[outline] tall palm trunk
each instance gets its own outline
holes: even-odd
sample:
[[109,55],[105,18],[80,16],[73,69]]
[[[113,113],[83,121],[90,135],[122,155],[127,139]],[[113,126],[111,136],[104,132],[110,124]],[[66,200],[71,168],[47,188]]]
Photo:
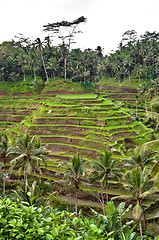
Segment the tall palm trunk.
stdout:
[[48,78],[48,74],[47,73],[45,64],[42,52],[41,48],[40,51],[42,61],[45,74],[47,82],[49,81]]
[[145,109],[147,113],[147,101],[145,96]]
[[77,210],[78,206],[77,208],[78,204],[78,189],[76,187],[75,200],[75,211],[77,216],[78,212],[78,208]]
[[106,192],[106,202],[107,204],[109,200],[108,195],[108,173],[106,173],[106,186],[105,184]]
[[102,200],[101,202],[102,204],[103,215],[105,216],[105,201],[103,191],[102,192],[101,196]]
[[64,61],[64,78],[66,81],[67,73],[67,60],[65,56]]
[[22,65],[23,76],[24,82],[26,80],[25,75],[24,65],[23,67]]
[[25,169],[24,170],[24,174],[25,188],[25,192],[27,192],[28,181],[28,177]]
[[143,239],[142,236],[143,236],[142,225],[141,215],[139,219],[139,224],[140,232],[141,240]]
[[38,172],[39,170],[39,183],[41,183],[41,182],[40,169],[40,161],[38,161],[38,165],[39,169]]
[[131,79],[130,70],[129,73],[129,82],[131,85]]
[[36,76],[35,69],[33,69],[34,77],[35,82],[36,80]]

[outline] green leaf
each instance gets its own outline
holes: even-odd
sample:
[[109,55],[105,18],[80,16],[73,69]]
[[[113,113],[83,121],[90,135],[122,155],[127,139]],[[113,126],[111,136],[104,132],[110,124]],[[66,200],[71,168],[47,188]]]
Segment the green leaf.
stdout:
[[159,162],[157,162],[154,166],[151,172],[151,177],[155,177],[159,172]]
[[98,230],[97,226],[95,224],[91,224],[90,227],[90,229],[94,231],[95,232],[99,231]]
[[18,228],[19,227],[23,225],[23,220],[21,219],[19,219],[17,223]]
[[13,219],[9,221],[9,225],[14,227],[16,224],[16,219]]
[[76,217],[74,217],[73,221],[72,221],[75,226],[79,221],[80,220]]
[[58,236],[58,229],[55,227],[54,226],[53,232],[53,236]]
[[116,211],[113,201],[109,201],[106,207],[105,208],[105,212],[107,216],[107,217],[111,217],[115,212]]
[[46,234],[46,240],[50,240],[55,238],[50,234]]
[[139,202],[138,200],[134,208],[133,209],[133,215],[135,219],[139,219],[142,213],[142,209],[139,203]]
[[121,216],[124,210],[125,204],[124,202],[121,202],[117,208],[117,209],[120,215],[121,213]]
[[73,240],[78,240],[82,239],[82,236],[80,236],[76,238]]

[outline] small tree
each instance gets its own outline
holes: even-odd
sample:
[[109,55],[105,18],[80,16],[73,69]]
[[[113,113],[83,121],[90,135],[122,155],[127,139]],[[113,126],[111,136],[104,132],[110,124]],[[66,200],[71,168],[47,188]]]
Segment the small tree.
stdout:
[[3,186],[3,197],[5,197],[6,187],[6,181],[8,178],[9,177],[8,174],[5,169],[6,165],[7,157],[7,153],[9,146],[9,138],[7,132],[1,132],[0,135],[0,155],[2,162],[3,160],[1,167],[2,176]]
[[108,181],[108,177],[113,175],[117,177],[117,172],[119,172],[119,168],[118,170],[116,166],[116,161],[112,159],[112,153],[110,151],[106,150],[103,155],[102,154],[99,160],[100,161],[94,161],[93,166],[92,177],[92,181],[97,181],[99,180],[103,189],[105,188],[106,196],[106,202],[107,204],[109,199],[108,192],[108,185],[109,187]]
[[11,170],[16,167],[18,167],[20,176],[22,172],[24,173],[25,187],[25,192],[27,192],[28,180],[28,175],[32,173],[30,172],[37,171],[39,172],[39,180],[40,178],[41,171],[40,164],[41,160],[45,165],[47,168],[46,159],[47,152],[46,150],[41,144],[41,140],[37,137],[36,136],[30,137],[29,134],[22,134],[22,136],[16,138],[15,142],[13,146],[9,147],[7,156],[8,155],[10,155],[14,157],[11,161]]
[[133,209],[133,213],[134,219],[139,221],[140,232],[141,238],[143,235],[142,220],[145,226],[145,210],[149,208],[150,205],[148,206],[144,204],[144,201],[147,200],[151,201],[151,203],[155,203],[157,200],[155,193],[159,190],[154,185],[154,181],[150,176],[150,171],[144,167],[143,171],[140,167],[136,167],[136,168],[126,173],[125,178],[127,185],[125,185],[127,192],[128,190],[127,195],[122,195],[115,197],[111,198],[114,199],[120,198],[123,199],[127,199],[135,201],[135,205]]
[[78,198],[78,194],[79,186],[84,178],[85,177],[86,169],[86,162],[83,157],[78,154],[76,155],[75,155],[71,158],[71,162],[69,165],[66,161],[63,165],[67,167],[66,168],[64,175],[65,183],[66,183],[75,187],[75,206],[76,216],[78,212],[78,210],[77,212]]

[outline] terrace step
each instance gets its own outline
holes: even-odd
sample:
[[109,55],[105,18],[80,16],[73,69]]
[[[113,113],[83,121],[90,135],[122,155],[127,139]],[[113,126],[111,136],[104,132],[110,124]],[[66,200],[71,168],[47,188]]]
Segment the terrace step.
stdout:
[[8,115],[4,116],[6,115],[0,115],[0,121],[6,122],[4,121],[9,122],[20,122],[26,117],[24,116],[18,116],[12,117]]
[[97,150],[86,149],[84,148],[70,145],[54,144],[48,144],[47,146],[48,150],[54,152],[58,151],[62,151],[71,155],[74,154],[81,153],[79,154],[83,155],[87,157],[91,157],[93,159],[97,159],[99,155],[99,151]]
[[6,110],[2,109],[0,111],[0,115],[3,115],[1,114],[6,115],[23,115],[23,116],[27,115],[31,115],[32,113],[32,111],[19,111],[15,110],[11,109],[13,110],[9,109],[4,109]]
[[84,139],[74,137],[58,136],[41,136],[42,141],[46,143],[46,144],[51,143],[58,143],[62,144],[60,143],[75,145],[86,147],[89,147],[93,149],[105,150],[106,146],[103,142],[99,142],[94,140]]
[[73,135],[77,136],[81,136],[85,137],[87,134],[84,132],[91,129],[90,128],[86,128],[78,126],[58,126],[60,125],[56,126],[56,125],[54,126],[30,126],[29,130],[30,134],[34,135],[38,134],[36,135],[58,135],[62,133],[64,133],[65,135],[69,135],[72,136],[70,135],[74,136]]
[[115,141],[120,138],[125,138],[131,136],[136,136],[137,135],[136,132],[132,131],[130,132],[121,132],[115,133],[110,136],[110,140],[111,138],[114,142]]
[[49,117],[45,118],[38,118],[34,120],[34,124],[43,124],[45,122],[46,125],[56,124],[73,125],[83,125],[85,121],[85,125],[86,123],[86,121],[91,121],[91,125],[97,126],[95,125],[103,126],[105,125],[105,121],[103,120],[94,119],[78,118],[77,117],[75,118],[66,117],[62,118],[54,117],[50,118]]
[[135,88],[120,87],[106,86],[102,86],[96,85],[96,89],[103,90],[116,90],[122,92],[124,92],[127,93],[125,92],[130,93],[138,93],[139,91]]

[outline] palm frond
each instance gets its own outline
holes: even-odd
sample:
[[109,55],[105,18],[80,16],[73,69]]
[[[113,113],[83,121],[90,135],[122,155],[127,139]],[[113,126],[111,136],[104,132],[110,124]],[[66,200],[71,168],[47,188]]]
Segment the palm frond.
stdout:
[[159,151],[159,139],[156,140],[150,141],[143,144],[136,148],[134,149],[136,150],[134,150],[136,154],[142,154],[148,150],[158,151],[157,152]]

